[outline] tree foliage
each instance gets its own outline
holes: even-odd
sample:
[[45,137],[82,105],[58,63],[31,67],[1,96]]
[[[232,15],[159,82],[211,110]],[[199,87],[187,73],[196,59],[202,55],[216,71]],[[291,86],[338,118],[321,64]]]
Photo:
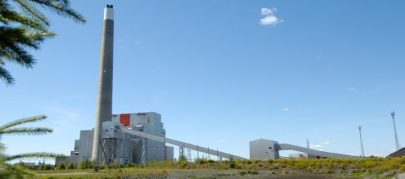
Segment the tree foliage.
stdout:
[[73,19],[75,21],[81,23],[85,23],[85,18],[80,14],[70,7],[70,0],[0,0],[0,78],[9,84],[13,83],[14,79],[7,69],[5,68],[6,62],[12,62],[27,68],[31,68],[35,62],[35,58],[27,51],[30,49],[37,50],[42,42],[47,39],[52,37],[56,34],[50,31],[49,30],[50,24],[48,18],[41,12],[39,8],[50,10],[61,16]]
[[[29,153],[13,155],[6,155],[4,152],[5,149],[4,144],[0,143],[0,176],[3,178],[23,178],[27,175],[31,175],[35,174],[28,170],[22,165],[16,165],[10,164],[11,161],[24,159],[31,158],[29,159],[42,158],[47,158],[62,157],[63,155],[58,154],[41,152],[35,153]],[[46,134],[52,132],[52,129],[40,127],[17,127],[23,124],[35,122],[45,119],[47,117],[44,115],[40,115],[38,116],[30,117],[17,120],[11,122],[0,126],[0,135],[9,134],[9,135],[13,134],[24,135],[39,135]]]

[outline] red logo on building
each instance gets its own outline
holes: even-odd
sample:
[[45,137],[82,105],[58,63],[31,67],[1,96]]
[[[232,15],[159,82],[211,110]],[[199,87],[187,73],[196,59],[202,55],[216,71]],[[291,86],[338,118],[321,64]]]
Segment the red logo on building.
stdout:
[[130,126],[130,114],[120,114],[120,122],[123,126],[128,127]]

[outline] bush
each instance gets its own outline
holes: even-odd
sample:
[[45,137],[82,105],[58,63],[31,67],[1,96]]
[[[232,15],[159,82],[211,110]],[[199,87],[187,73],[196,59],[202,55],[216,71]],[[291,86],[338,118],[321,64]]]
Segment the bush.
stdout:
[[259,174],[258,171],[254,170],[250,170],[249,169],[248,174],[255,175]]
[[247,173],[244,171],[240,171],[239,174],[243,176]]
[[229,161],[229,167],[233,169],[236,167],[236,163],[234,159],[231,157]]
[[39,169],[42,170],[51,170],[52,168],[53,167],[49,164],[42,163],[39,165]]
[[133,163],[128,163],[123,166],[126,168],[134,167],[136,165]]
[[94,165],[92,161],[86,160],[82,160],[79,164],[78,168],[81,169],[89,169],[93,168]]
[[57,165],[56,169],[61,170],[67,169],[66,168],[64,163],[61,163]]
[[68,163],[66,166],[67,169],[75,169],[76,168],[74,164],[72,163]]
[[208,161],[203,159],[198,159],[195,161],[196,163],[201,165],[202,164],[208,163]]
[[180,156],[179,159],[178,163],[181,168],[186,168],[188,164],[187,159],[185,156]]
[[179,162],[183,160],[183,161],[187,161],[187,160],[186,156],[182,155],[179,157]]

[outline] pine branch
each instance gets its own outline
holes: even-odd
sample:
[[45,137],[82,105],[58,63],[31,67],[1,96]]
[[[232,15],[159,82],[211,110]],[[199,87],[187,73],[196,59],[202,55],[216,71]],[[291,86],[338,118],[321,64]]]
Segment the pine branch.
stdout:
[[8,24],[12,22],[13,23],[19,23],[23,25],[25,25],[31,28],[41,31],[46,31],[48,25],[45,24],[41,21],[39,21],[35,18],[31,18],[21,13],[15,12],[16,11],[11,11],[7,9],[3,10],[0,10],[1,18],[4,23]]
[[[45,35],[49,32],[31,32],[26,28],[22,26],[18,27],[1,27],[0,25],[0,45],[4,48],[10,48],[10,46],[21,46],[29,47],[34,49],[38,49],[39,47],[39,43],[43,41],[47,36]],[[35,37],[37,38],[32,38]]]
[[35,62],[33,56],[30,54],[20,46],[18,46],[15,44],[10,44],[10,45],[2,50],[5,54],[5,55],[9,57],[11,62],[15,62],[18,64],[28,68],[31,68],[32,66]]
[[6,82],[8,84],[12,84],[14,83],[14,79],[11,75],[6,69],[1,66],[0,67],[0,78],[3,78]]
[[19,154],[5,157],[5,161],[10,161],[20,159],[30,159],[47,158],[65,157],[66,157],[65,155],[52,153],[40,152],[38,153],[31,153]]
[[34,63],[34,58],[22,47],[28,47],[36,49],[39,48],[39,42],[43,40],[43,39],[34,40],[26,30],[26,29],[22,28],[2,27],[0,25],[0,55],[5,58],[12,62],[16,62],[20,65],[30,68]]
[[[15,23],[19,23],[28,27],[38,30],[42,31],[46,31],[46,30],[49,25],[39,18],[36,17],[31,14],[33,13],[28,12],[28,10],[24,8],[21,8],[24,13],[20,13],[20,12],[13,9],[8,3],[1,1],[0,4],[0,21],[6,25],[12,25]],[[27,1],[25,0],[15,0],[18,1]]]
[[86,21],[84,17],[82,15],[71,8],[69,6],[69,1],[65,0],[29,0],[36,3],[40,5],[45,8],[47,8],[55,12],[59,15],[72,18],[74,20],[79,23],[85,23]]
[[12,127],[23,124],[28,123],[35,122],[46,119],[48,117],[45,115],[39,115],[37,116],[36,116],[20,119],[10,122],[2,126],[0,126],[0,130],[2,130]]
[[5,134],[10,134],[27,135],[25,134],[32,135],[41,135],[54,132],[53,131],[53,130],[49,128],[37,128],[26,127],[22,128],[16,128],[0,130],[0,135]]
[[19,4],[22,9],[26,11],[31,15],[43,22],[46,26],[48,26],[50,25],[48,20],[37,8],[33,7],[33,5],[29,2],[26,0],[13,0],[18,4]]
[[14,62],[27,68],[31,68],[34,64],[35,60],[31,53],[27,50],[32,49],[37,50],[42,42],[48,38],[53,37],[55,33],[48,31],[49,25],[50,25],[48,19],[37,7],[41,7],[52,11],[61,16],[70,18],[79,23],[85,23],[86,21],[82,15],[70,7],[70,0],[0,0],[0,75],[0,79],[4,80],[7,84],[13,84],[14,80],[11,74],[6,69],[4,65],[7,62]]

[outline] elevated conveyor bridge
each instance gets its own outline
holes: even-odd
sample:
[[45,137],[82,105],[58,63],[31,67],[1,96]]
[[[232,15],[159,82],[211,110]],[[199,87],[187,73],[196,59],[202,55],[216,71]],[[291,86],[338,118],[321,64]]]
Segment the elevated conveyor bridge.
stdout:
[[246,158],[245,158],[227,153],[221,151],[209,149],[210,148],[203,147],[196,145],[168,138],[158,136],[134,130],[122,127],[120,128],[121,132],[132,135],[142,137],[147,139],[170,144],[180,147],[189,149],[200,152],[219,157],[223,158],[228,159],[232,158],[236,160],[246,160]]

